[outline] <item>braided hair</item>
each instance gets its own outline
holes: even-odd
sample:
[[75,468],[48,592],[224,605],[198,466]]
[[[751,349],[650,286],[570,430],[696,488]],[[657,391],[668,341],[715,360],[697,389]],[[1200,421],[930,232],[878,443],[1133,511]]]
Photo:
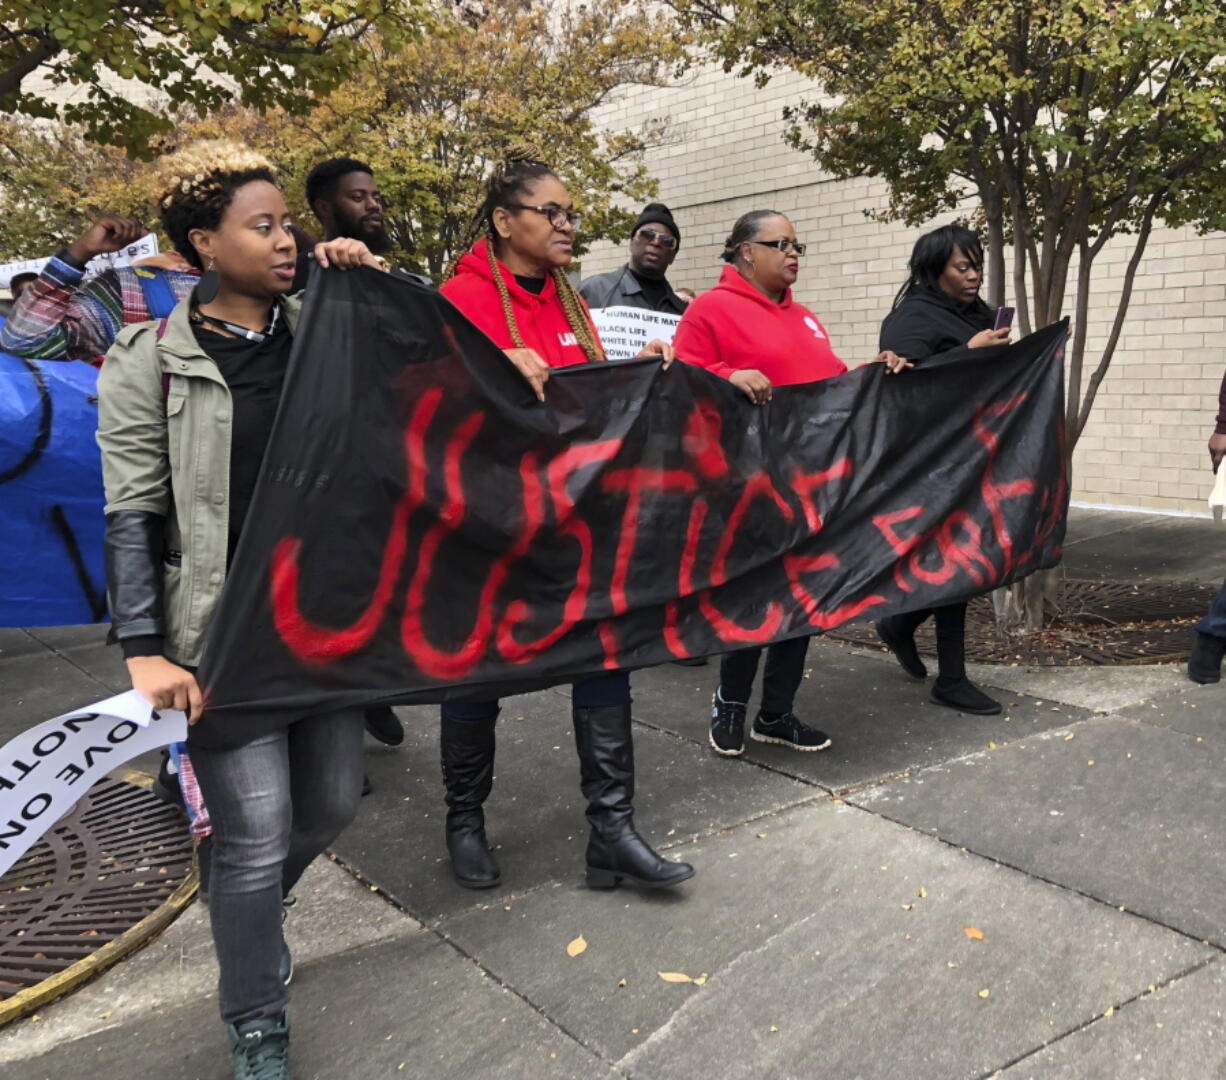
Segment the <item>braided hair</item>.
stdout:
[[196,229],[216,229],[238,189],[253,181],[264,181],[276,185],[276,174],[268,159],[240,143],[228,140],[201,140],[161,159],[157,165],[155,197],[163,226],[175,249],[193,266],[203,270],[202,259],[188,237]]
[[[525,347],[513,308],[509,292],[494,251],[498,236],[494,223],[494,212],[499,208],[511,208],[526,191],[539,180],[557,175],[541,159],[540,151],[531,145],[512,149],[495,167],[487,181],[485,197],[474,218],[474,232],[484,231],[487,238],[487,253],[491,272],[498,290],[509,333],[516,348]],[[586,315],[581,299],[561,267],[554,267],[549,271],[568,322],[589,363],[606,360],[603,348]]]

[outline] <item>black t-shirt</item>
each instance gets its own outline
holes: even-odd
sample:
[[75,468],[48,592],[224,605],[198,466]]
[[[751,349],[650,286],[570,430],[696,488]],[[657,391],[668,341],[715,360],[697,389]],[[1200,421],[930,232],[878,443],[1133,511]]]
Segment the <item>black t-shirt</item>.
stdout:
[[528,292],[538,296],[543,292],[547,278],[542,277],[538,278],[518,275],[514,275],[515,280],[519,286]]
[[284,319],[280,317],[273,332],[261,343],[238,337],[228,337],[210,328],[208,324],[193,324],[193,330],[199,346],[216,364],[232,396],[228,562],[232,557],[250,505],[280,399],[293,341]]

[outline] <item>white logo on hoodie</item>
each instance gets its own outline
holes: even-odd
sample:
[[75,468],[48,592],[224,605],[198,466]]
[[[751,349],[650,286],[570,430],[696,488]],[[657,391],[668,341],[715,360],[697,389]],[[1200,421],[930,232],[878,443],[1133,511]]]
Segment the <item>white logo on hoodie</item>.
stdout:
[[564,347],[575,346],[578,344],[576,335],[573,333],[559,333],[558,336],[560,344]]
[[811,316],[805,316],[804,321],[805,325],[812,331],[815,337],[822,340],[826,340],[827,336],[823,331],[815,319]]

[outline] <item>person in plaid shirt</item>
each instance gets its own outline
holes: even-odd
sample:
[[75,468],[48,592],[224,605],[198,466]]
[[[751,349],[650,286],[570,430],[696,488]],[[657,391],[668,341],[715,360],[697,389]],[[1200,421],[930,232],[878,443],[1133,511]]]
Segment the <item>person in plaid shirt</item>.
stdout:
[[[133,267],[112,269],[83,284],[86,263],[95,256],[118,251],[145,234],[144,226],[134,219],[105,214],[66,249],[53,256],[37,279],[22,291],[0,333],[0,349],[20,358],[46,360],[80,360],[99,366],[122,327],[154,319],[138,274],[150,275],[150,270]],[[195,270],[160,269],[159,274],[176,302],[189,294],[200,277]]]

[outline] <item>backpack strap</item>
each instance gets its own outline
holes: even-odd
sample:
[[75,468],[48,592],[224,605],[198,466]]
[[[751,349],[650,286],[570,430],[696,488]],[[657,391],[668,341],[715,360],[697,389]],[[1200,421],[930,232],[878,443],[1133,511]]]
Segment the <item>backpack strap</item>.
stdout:
[[140,287],[151,319],[163,319],[170,315],[178,301],[163,270],[140,267],[132,267],[133,271]]

